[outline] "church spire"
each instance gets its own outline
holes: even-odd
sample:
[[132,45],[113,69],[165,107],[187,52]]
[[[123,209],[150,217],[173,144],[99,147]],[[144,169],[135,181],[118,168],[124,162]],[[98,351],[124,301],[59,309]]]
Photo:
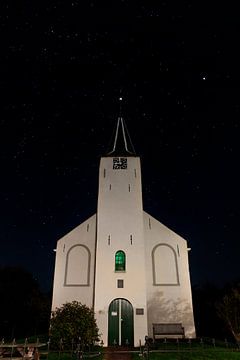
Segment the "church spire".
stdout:
[[119,116],[117,122],[114,139],[111,151],[106,155],[111,156],[113,155],[116,156],[128,156],[126,155],[134,156],[136,155],[135,150],[133,145],[125,122],[122,116]]
[[120,107],[119,116],[117,120],[117,124],[115,132],[113,144],[111,145],[112,147],[110,151],[107,155],[110,156],[114,155],[115,156],[121,156],[125,155],[136,156],[135,150],[130,137],[126,124],[122,116],[122,102],[123,98],[119,96],[119,103]]

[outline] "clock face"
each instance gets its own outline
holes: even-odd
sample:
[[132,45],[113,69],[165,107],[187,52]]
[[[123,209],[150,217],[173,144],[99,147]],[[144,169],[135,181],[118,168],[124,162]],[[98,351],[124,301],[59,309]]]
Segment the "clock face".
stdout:
[[127,158],[122,158],[116,157],[118,158],[113,158],[113,169],[127,169]]

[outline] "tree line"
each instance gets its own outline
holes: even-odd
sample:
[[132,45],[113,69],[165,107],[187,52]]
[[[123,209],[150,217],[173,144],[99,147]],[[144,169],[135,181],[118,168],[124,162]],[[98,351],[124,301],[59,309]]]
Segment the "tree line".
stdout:
[[217,287],[214,285],[209,283],[201,286],[196,286],[192,288],[194,314],[197,337],[209,337],[222,339],[226,338],[234,340],[240,343],[240,281],[236,281],[231,283],[227,284],[222,287]]
[[43,334],[48,332],[51,309],[51,295],[45,293],[41,290],[38,282],[31,273],[22,268],[16,267],[0,267],[0,337],[11,340],[14,338],[21,338]]

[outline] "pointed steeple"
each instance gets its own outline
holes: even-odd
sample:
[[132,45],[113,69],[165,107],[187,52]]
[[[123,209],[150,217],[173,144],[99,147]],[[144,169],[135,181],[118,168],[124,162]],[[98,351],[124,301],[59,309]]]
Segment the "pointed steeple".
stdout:
[[126,124],[123,118],[122,113],[123,98],[120,91],[120,97],[118,98],[119,104],[119,116],[117,120],[116,130],[115,131],[109,147],[110,151],[107,154],[107,156],[136,156],[135,150],[130,137]]
[[111,151],[106,154],[109,156],[136,156],[135,150],[133,145],[125,122],[122,116],[121,116],[119,117],[118,117],[116,129],[113,143],[111,147]]

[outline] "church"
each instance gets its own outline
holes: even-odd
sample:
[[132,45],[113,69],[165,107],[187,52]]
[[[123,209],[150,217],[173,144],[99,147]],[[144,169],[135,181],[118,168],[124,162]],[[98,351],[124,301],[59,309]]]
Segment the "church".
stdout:
[[119,116],[111,151],[100,159],[97,213],[92,216],[63,237],[57,242],[53,292],[52,311],[67,302],[78,301],[94,309],[96,319],[103,345],[139,346],[139,342],[144,343],[146,336],[153,338],[158,335],[166,338],[180,335],[187,338],[195,338],[195,331],[189,270],[187,241],[181,237],[143,210],[142,197],[141,172],[140,158],[136,155],[123,118]]

